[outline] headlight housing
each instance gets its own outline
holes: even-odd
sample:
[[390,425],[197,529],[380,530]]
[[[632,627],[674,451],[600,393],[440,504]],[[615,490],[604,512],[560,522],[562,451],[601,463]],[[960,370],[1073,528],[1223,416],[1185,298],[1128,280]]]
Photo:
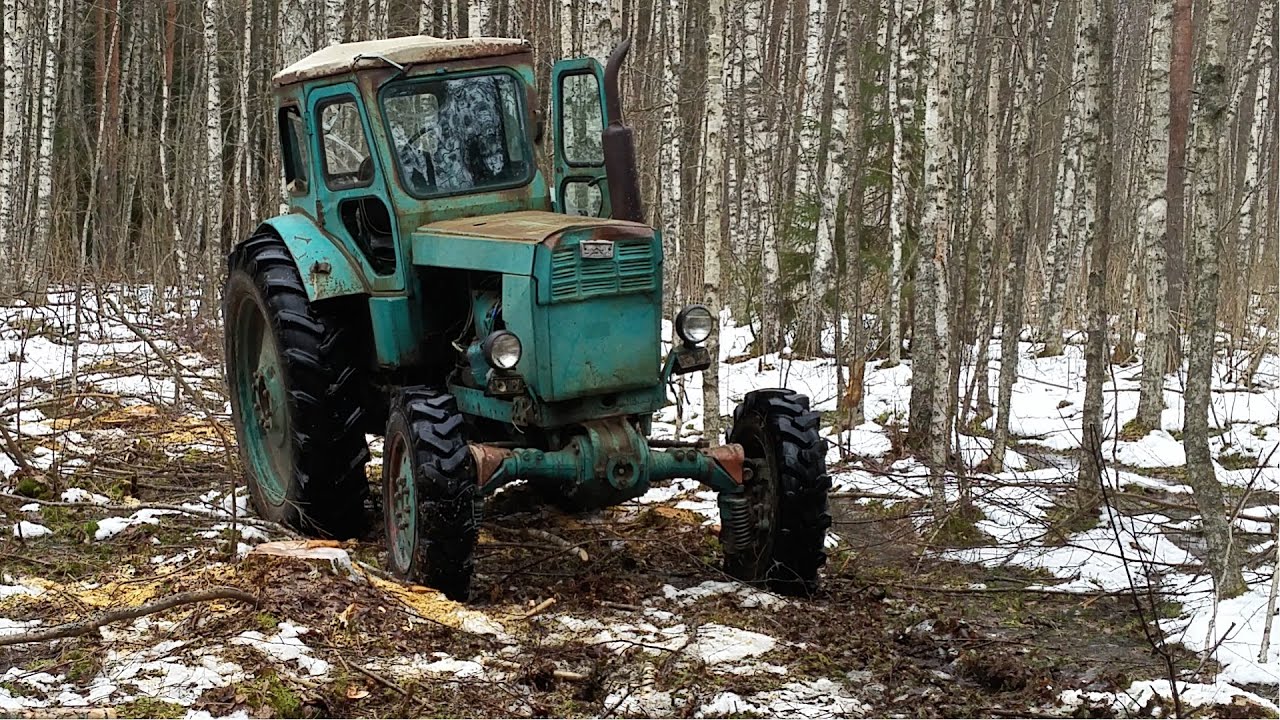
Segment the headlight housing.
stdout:
[[675,331],[687,345],[696,346],[709,338],[714,326],[714,316],[705,305],[693,304],[684,307],[677,316],[675,322]]
[[488,335],[482,344],[482,349],[485,359],[493,368],[501,370],[512,370],[518,363],[522,354],[522,346],[518,337],[509,331],[499,330]]

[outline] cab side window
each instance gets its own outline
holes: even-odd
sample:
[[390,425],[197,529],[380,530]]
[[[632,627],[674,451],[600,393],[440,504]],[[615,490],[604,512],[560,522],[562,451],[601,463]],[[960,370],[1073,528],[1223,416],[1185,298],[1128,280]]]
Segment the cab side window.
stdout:
[[286,189],[292,194],[306,195],[307,191],[309,164],[309,156],[305,139],[305,128],[300,112],[296,106],[290,106],[279,109],[278,118]]
[[367,186],[373,181],[373,166],[359,109],[352,97],[340,97],[319,107],[322,138],[321,145],[324,171],[326,182],[331,189],[347,189]]

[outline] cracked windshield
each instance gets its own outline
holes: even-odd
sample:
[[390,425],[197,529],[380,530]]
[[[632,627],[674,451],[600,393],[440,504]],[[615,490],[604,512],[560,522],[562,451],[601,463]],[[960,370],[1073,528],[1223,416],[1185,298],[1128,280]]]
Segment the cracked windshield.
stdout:
[[529,176],[530,161],[523,120],[517,98],[518,87],[514,78],[503,73],[443,80],[407,83],[391,90],[384,105],[401,181],[411,194],[421,197],[468,192],[521,183]]

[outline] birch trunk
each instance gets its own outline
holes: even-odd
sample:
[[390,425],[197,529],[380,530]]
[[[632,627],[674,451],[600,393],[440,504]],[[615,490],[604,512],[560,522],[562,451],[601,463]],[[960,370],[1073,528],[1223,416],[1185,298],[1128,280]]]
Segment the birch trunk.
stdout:
[[1220,227],[1217,186],[1221,147],[1229,122],[1226,110],[1229,99],[1225,58],[1228,35],[1228,16],[1225,0],[1210,2],[1205,23],[1206,40],[1197,63],[1194,120],[1194,145],[1190,173],[1194,190],[1194,282],[1192,286],[1192,319],[1188,347],[1188,370],[1184,422],[1187,474],[1200,513],[1207,551],[1207,562],[1220,597],[1235,597],[1246,589],[1237,559],[1238,549],[1233,547],[1232,528],[1225,509],[1223,492],[1214,467],[1209,446],[1209,411],[1214,360],[1219,279],[1218,258]]
[[176,43],[177,0],[166,0],[165,25],[162,57],[164,65],[161,89],[161,112],[159,132],[159,140],[157,148],[161,170],[162,190],[162,199],[169,216],[169,222],[172,231],[173,251],[177,266],[179,288],[188,279],[188,263],[186,246],[183,240],[180,217],[175,205],[168,160],[169,130]]
[[[850,328],[848,340],[847,364],[849,368],[849,380],[842,399],[845,427],[851,428],[865,423],[864,392],[865,388],[866,348],[863,314],[863,276],[861,256],[861,238],[864,221],[865,198],[862,171],[867,152],[863,139],[864,109],[858,83],[852,80],[862,77],[867,27],[875,18],[854,18],[852,8],[846,10],[849,16],[845,56],[847,119],[845,142],[844,172],[848,189],[845,221],[844,254],[846,273],[849,279],[849,303],[847,307]],[[842,299],[845,294],[838,289],[837,293]],[[841,318],[846,314],[840,311],[836,317]],[[838,359],[841,348],[837,346]]]
[[[0,136],[0,198],[5,198],[0,204],[0,266],[12,268],[11,249],[16,243],[14,229],[15,219],[14,214],[16,191],[14,182],[20,178],[21,150],[26,114],[22,109],[26,103],[23,87],[24,46],[30,43],[31,34],[27,32],[27,3],[22,0],[4,0],[3,13],[3,80],[3,132]],[[0,283],[1,289],[17,278],[6,272],[8,279]]]
[[1077,23],[1076,41],[1071,63],[1072,77],[1070,100],[1067,115],[1063,122],[1062,141],[1064,157],[1059,167],[1053,209],[1053,235],[1045,261],[1048,292],[1045,300],[1041,334],[1045,343],[1040,355],[1047,357],[1061,355],[1064,349],[1063,324],[1066,285],[1072,264],[1075,233],[1085,230],[1075,226],[1076,190],[1079,184],[1078,172],[1082,168],[1081,145],[1080,141],[1085,105],[1086,64],[1082,60],[1084,22],[1082,17]]
[[[950,419],[953,406],[950,382],[950,311],[949,262],[952,221],[952,184],[955,156],[952,104],[952,77],[955,47],[954,28],[956,10],[949,1],[941,0],[934,9],[928,52],[929,64],[925,127],[925,173],[924,206],[921,224],[921,256],[926,264],[931,264],[930,279],[933,284],[931,329],[933,353],[928,360],[933,376],[930,386],[928,425],[928,454],[930,473],[931,503],[935,521],[942,521],[946,514],[945,472],[949,451]],[[916,398],[914,376],[923,368],[926,359],[916,354],[913,342],[913,388],[911,425],[915,425]]]
[[1086,387],[1083,409],[1083,450],[1078,477],[1077,506],[1082,511],[1093,513],[1101,496],[1103,424],[1103,385],[1107,378],[1108,332],[1106,299],[1109,254],[1112,241],[1113,116],[1114,112],[1112,72],[1114,36],[1114,0],[1083,0],[1085,33],[1089,36],[1087,55],[1087,102],[1092,111],[1085,116],[1084,163],[1087,181],[1092,175],[1098,206],[1096,226],[1086,211],[1085,242],[1090,257],[1087,282],[1088,332],[1085,351],[1086,361]]
[[[841,5],[839,0],[830,0],[824,13],[823,52],[826,56],[822,73],[823,77],[819,142],[817,163],[818,171],[817,184],[818,218],[806,308],[806,323],[805,332],[808,348],[814,356],[822,355],[821,338],[825,322],[826,298],[831,288],[835,250],[836,217],[844,182],[843,174],[845,106],[844,96],[847,88],[843,64],[839,62],[835,50],[841,25]],[[837,324],[841,321],[838,312],[835,316]]]
[[335,45],[343,42],[342,21],[345,8],[343,0],[323,0],[323,34],[325,46]]
[[1164,408],[1163,389],[1168,352],[1169,317],[1166,245],[1167,216],[1166,188],[1169,151],[1169,115],[1168,98],[1171,31],[1173,0],[1155,0],[1152,14],[1150,54],[1145,90],[1149,116],[1145,163],[1146,204],[1140,219],[1140,239],[1145,257],[1146,292],[1148,307],[1139,403],[1136,419],[1137,429],[1144,433],[1161,427],[1161,415]]
[[[32,243],[20,259],[23,267],[22,286],[34,290],[43,290],[37,286],[37,270],[43,270],[49,249],[49,226],[51,219],[51,201],[53,186],[53,148],[58,78],[57,73],[59,55],[57,49],[61,31],[62,0],[51,0],[46,6],[43,70],[40,97],[40,136],[36,159],[36,214],[32,236]],[[47,273],[41,271],[38,275],[47,277]]]
[[[203,202],[205,210],[203,222],[206,260],[205,271],[216,274],[222,249],[223,207],[222,134],[218,31],[221,22],[220,0],[205,0],[203,16],[205,80],[206,84],[204,181],[205,185]],[[205,287],[211,287],[213,283],[205,283]]]
[[901,329],[904,246],[911,214],[911,197],[913,152],[907,130],[915,118],[916,56],[914,30],[918,5],[915,0],[893,0],[894,9],[889,36],[891,67],[888,73],[888,101],[891,118],[893,142],[890,190],[890,212],[889,223],[892,258],[890,267],[888,323],[889,353],[888,361],[891,366],[900,363],[902,343]]
[[707,80],[706,169],[704,177],[703,211],[703,302],[712,312],[716,321],[707,343],[712,365],[703,372],[703,437],[714,444],[718,442],[722,432],[719,385],[719,323],[721,306],[720,287],[720,259],[722,246],[723,186],[725,151],[725,111],[724,100],[725,0],[710,0],[707,16],[707,55],[706,76]]

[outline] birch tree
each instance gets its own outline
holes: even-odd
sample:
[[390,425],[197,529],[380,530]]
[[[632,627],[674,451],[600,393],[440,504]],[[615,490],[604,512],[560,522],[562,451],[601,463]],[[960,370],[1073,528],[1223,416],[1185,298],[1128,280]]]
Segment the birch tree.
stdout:
[[723,182],[725,155],[724,57],[725,47],[725,0],[710,0],[707,15],[707,62],[706,66],[707,88],[706,106],[708,110],[706,129],[707,164],[704,179],[703,203],[704,207],[703,302],[712,312],[715,319],[712,332],[707,341],[707,348],[711,357],[711,365],[703,374],[703,437],[714,443],[721,435],[719,379],[719,324],[721,303],[720,290],[720,259],[722,246]]
[[1164,405],[1163,394],[1169,327],[1168,284],[1166,264],[1167,222],[1166,173],[1168,162],[1169,121],[1168,100],[1169,70],[1173,0],[1155,0],[1153,4],[1145,93],[1149,117],[1144,166],[1146,203],[1140,219],[1140,241],[1145,257],[1146,296],[1148,305],[1139,405],[1136,420],[1137,428],[1141,433],[1160,428]]
[[23,269],[22,280],[24,287],[41,290],[36,283],[37,271],[43,264],[47,255],[51,215],[51,200],[53,185],[53,145],[56,120],[55,116],[58,80],[58,58],[57,45],[61,36],[62,0],[50,0],[45,9],[43,68],[40,87],[39,142],[36,154],[36,213],[32,235],[33,240],[20,257]]
[[[845,99],[847,83],[844,64],[839,62],[839,54],[835,51],[839,41],[842,8],[839,0],[830,0],[823,15],[824,29],[822,71],[821,115],[816,164],[818,169],[816,181],[817,188],[818,216],[806,311],[807,321],[805,331],[808,345],[814,355],[821,354],[821,333],[826,324],[824,311],[833,273],[837,213],[844,182],[844,167],[842,161],[845,148],[844,125],[847,112]],[[841,322],[837,313],[836,322]]]
[[206,85],[205,126],[206,153],[205,158],[205,211],[203,221],[205,250],[207,258],[206,271],[214,271],[220,264],[224,193],[222,165],[222,110],[219,65],[219,49],[218,28],[221,24],[219,0],[205,0],[203,8],[205,81]]
[[[957,9],[949,0],[939,0],[934,9],[928,48],[928,81],[925,124],[925,182],[920,254],[931,267],[932,297],[932,357],[926,358],[933,373],[928,420],[928,452],[932,505],[935,520],[942,521],[946,512],[945,474],[949,445],[952,393],[949,386],[950,330],[949,326],[950,300],[948,261],[951,245],[953,177],[955,172],[954,119],[952,112],[952,79],[956,39],[953,31]],[[913,342],[913,369],[925,366],[926,359],[917,354]],[[912,406],[915,410],[915,391],[913,386]]]
[[26,114],[23,110],[26,98],[23,89],[24,50],[31,37],[27,30],[27,4],[21,0],[3,0],[3,77],[4,81],[3,100],[3,132],[0,136],[0,198],[5,198],[0,204],[0,265],[11,267],[10,255],[15,219],[15,183],[20,177],[21,148]]
[[908,131],[915,117],[916,51],[914,31],[918,9],[918,0],[893,0],[893,12],[888,39],[891,67],[888,73],[888,106],[892,124],[893,156],[890,191],[890,209],[889,226],[892,257],[889,278],[888,327],[889,365],[897,365],[901,360],[901,309],[904,251],[911,213],[912,143]]
[[1195,71],[1194,140],[1191,170],[1194,205],[1194,278],[1191,301],[1192,320],[1188,344],[1188,369],[1184,415],[1184,427],[1188,483],[1192,488],[1201,519],[1207,550],[1207,562],[1221,597],[1236,597],[1246,589],[1233,542],[1231,524],[1227,517],[1223,492],[1215,471],[1209,447],[1209,421],[1219,283],[1218,255],[1221,216],[1218,205],[1217,178],[1223,140],[1229,123],[1226,54],[1229,24],[1225,0],[1210,1],[1205,22],[1205,39]]
[[1106,380],[1108,359],[1107,289],[1108,267],[1112,236],[1113,124],[1114,110],[1112,73],[1114,57],[1114,0],[1082,0],[1084,25],[1091,36],[1086,56],[1088,99],[1092,112],[1086,115],[1085,158],[1086,177],[1092,180],[1098,202],[1096,224],[1086,217],[1085,243],[1089,256],[1087,291],[1088,333],[1086,343],[1086,387],[1083,410],[1082,455],[1078,477],[1077,506],[1083,512],[1094,512],[1100,495],[1103,430],[1103,385]]

